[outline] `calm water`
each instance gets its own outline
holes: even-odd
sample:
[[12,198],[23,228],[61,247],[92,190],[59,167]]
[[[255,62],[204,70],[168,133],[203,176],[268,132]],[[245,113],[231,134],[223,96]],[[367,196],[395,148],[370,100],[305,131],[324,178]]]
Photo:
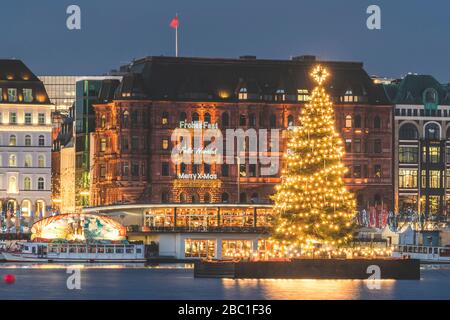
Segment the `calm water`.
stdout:
[[358,280],[244,280],[222,279],[194,279],[191,265],[179,264],[148,267],[141,265],[116,265],[112,266],[98,265],[77,265],[81,270],[81,290],[68,290],[66,285],[67,275],[65,265],[54,265],[0,264],[0,275],[2,280],[5,274],[15,274],[16,282],[11,285],[0,282],[0,299],[228,299],[232,300],[241,299],[450,299],[450,265],[422,266],[422,279],[418,281],[397,281],[389,280],[381,281],[381,289],[371,291],[367,286],[367,282]]

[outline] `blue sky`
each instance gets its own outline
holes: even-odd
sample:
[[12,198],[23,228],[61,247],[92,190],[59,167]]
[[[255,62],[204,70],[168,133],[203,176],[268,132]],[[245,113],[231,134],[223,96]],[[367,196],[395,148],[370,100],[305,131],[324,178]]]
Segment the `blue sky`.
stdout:
[[[450,28],[450,2],[445,0],[237,0],[21,0],[2,2],[0,20],[2,35],[0,43],[0,58],[22,58],[36,74],[102,74],[133,59],[148,55],[174,55],[174,30],[168,27],[171,19],[177,12],[180,17],[180,56],[220,57],[236,57],[247,54],[255,55],[260,58],[287,59],[292,56],[306,54],[316,54],[320,59],[362,61],[370,74],[397,78],[408,72],[432,74],[442,82],[450,82],[450,42],[448,37]],[[71,4],[80,5],[82,12],[82,30],[70,32],[66,27],[66,8]],[[366,8],[372,4],[380,5],[382,12],[382,29],[374,31],[366,29]]]

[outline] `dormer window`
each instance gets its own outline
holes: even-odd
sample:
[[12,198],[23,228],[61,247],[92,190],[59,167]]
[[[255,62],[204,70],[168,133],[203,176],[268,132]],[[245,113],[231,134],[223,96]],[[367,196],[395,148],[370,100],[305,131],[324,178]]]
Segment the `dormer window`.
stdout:
[[298,89],[297,92],[297,100],[303,102],[309,101],[310,100],[309,91],[306,89]]
[[247,88],[244,87],[239,90],[238,99],[241,100],[247,100],[248,96],[248,93]]
[[33,101],[33,97],[32,90],[33,89],[25,88],[23,90],[23,101],[26,102],[31,102]]
[[354,102],[354,100],[353,93],[351,89],[348,89],[345,93],[345,94],[343,98],[343,102]]
[[277,91],[276,89],[275,101],[285,101],[286,97],[285,90],[283,89],[278,89]]
[[432,88],[429,88],[425,90],[423,94],[423,102],[426,109],[431,109],[435,110],[436,109],[439,102],[438,94],[436,90]]
[[8,101],[11,102],[17,102],[17,89],[15,88],[8,88]]

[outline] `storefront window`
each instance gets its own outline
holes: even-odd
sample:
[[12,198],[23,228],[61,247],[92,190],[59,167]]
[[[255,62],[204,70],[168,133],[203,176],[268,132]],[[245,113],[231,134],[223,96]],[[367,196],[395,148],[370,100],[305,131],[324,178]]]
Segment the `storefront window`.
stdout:
[[185,239],[185,257],[188,258],[204,258],[211,257],[211,258],[215,256],[215,241],[213,240],[205,240],[189,239]]
[[165,227],[173,227],[175,226],[174,221],[174,209],[172,208],[159,208],[155,209],[151,209],[144,214],[145,226],[148,227],[152,228]]
[[192,230],[206,230],[211,227],[217,227],[217,208],[177,208],[177,218],[176,223],[177,227],[186,227]]
[[432,170],[428,173],[430,173],[429,180],[429,187],[432,188],[440,188],[440,171],[434,170]]
[[252,251],[252,245],[250,240],[223,240],[222,243],[222,257],[226,258],[241,257],[248,257],[251,255]]
[[439,209],[439,202],[440,197],[438,196],[429,196],[428,213],[434,215],[438,213]]
[[221,226],[226,227],[252,227],[254,222],[253,212],[253,208],[235,208],[231,209],[225,208],[221,208]]
[[273,216],[272,214],[272,210],[267,208],[258,208],[257,210],[256,208],[257,222],[256,226],[259,227],[267,227],[271,225],[271,221]]

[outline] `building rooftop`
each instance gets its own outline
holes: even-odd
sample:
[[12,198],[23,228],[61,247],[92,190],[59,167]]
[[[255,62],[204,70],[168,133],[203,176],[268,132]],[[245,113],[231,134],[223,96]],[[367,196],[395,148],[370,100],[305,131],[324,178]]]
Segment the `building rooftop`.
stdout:
[[[43,84],[37,77],[21,60],[9,59],[0,59],[0,86],[3,90],[3,98],[1,103],[28,104],[49,104],[50,102],[47,93]],[[5,98],[7,97],[7,88],[14,88],[18,90],[18,101],[12,102]],[[24,101],[22,94],[23,89],[32,89],[33,93],[33,97],[32,101]]]
[[190,101],[215,101],[232,102],[238,100],[239,91],[246,90],[248,101],[259,101],[270,102],[272,97],[278,93],[284,93],[288,98],[282,103],[296,102],[298,90],[305,89],[310,90],[316,86],[310,76],[311,69],[319,63],[328,67],[331,77],[326,86],[331,96],[338,97],[349,93],[355,96],[365,97],[369,103],[378,104],[388,103],[385,93],[381,86],[375,84],[363,68],[363,64],[359,62],[318,61],[312,56],[297,57],[290,60],[279,60],[257,59],[253,56],[245,56],[238,59],[208,58],[197,58],[152,56],[136,60],[132,64],[128,73],[123,78],[115,93],[115,99],[183,100]]

